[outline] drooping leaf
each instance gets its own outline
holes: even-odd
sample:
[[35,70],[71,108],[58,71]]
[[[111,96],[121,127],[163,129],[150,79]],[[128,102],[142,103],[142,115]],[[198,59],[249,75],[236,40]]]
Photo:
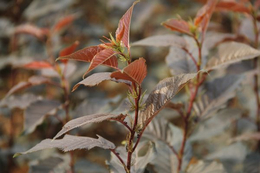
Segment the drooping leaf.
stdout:
[[212,114],[225,106],[225,103],[231,98],[235,96],[235,92],[236,90],[240,85],[243,80],[243,76],[237,75],[227,75],[227,76],[220,78],[218,78],[213,81],[209,82],[205,84],[204,89],[206,92],[202,97],[202,99],[201,99],[196,102],[195,102],[193,107],[198,117],[202,118],[203,119],[210,117]]
[[52,100],[39,100],[33,103],[25,109],[24,116],[24,133],[27,134],[33,132],[36,127],[43,122],[44,119],[46,115],[51,113],[51,112],[55,110],[61,105],[60,102]]
[[248,7],[244,4],[239,2],[231,1],[219,1],[216,6],[216,10],[220,10],[221,11],[223,10],[230,11],[244,13],[248,13],[249,15],[250,11],[250,8]]
[[258,153],[251,153],[247,155],[243,163],[243,172],[246,173],[259,173],[260,169],[260,154]]
[[132,82],[133,83],[138,83],[136,84],[141,85],[142,82],[145,77],[146,77],[147,73],[147,68],[145,63],[145,59],[143,58],[139,58],[139,59],[133,62],[126,67],[124,68],[122,72],[120,71],[113,72],[111,75],[111,78],[114,78],[118,80],[127,80]]
[[[149,142],[145,141],[147,142],[140,142],[132,156],[132,161],[131,172],[136,173],[143,173],[148,163],[150,163],[156,156],[156,152],[153,143]],[[111,153],[111,160],[108,162],[107,163],[109,167],[111,173],[118,173],[125,172],[124,168],[121,163],[115,155]],[[127,159],[127,152],[126,152],[124,147],[118,147],[116,150],[117,154],[118,152],[120,156],[125,163],[126,163]]]
[[96,123],[101,122],[105,120],[107,120],[111,118],[114,118],[120,115],[108,114],[91,114],[93,115],[88,115],[74,119],[68,122],[63,126],[62,130],[59,131],[54,138],[55,139],[59,137],[69,131],[75,128],[91,123]]
[[[180,149],[183,138],[183,131],[179,128],[170,123],[166,120],[162,118],[154,118],[151,122],[147,127],[143,135],[143,137],[153,141],[156,145],[156,149],[158,153],[156,157],[152,162],[151,164],[153,164],[154,168],[157,172],[161,172],[168,173],[177,172],[178,163],[178,159],[176,155],[177,153]],[[185,169],[188,164],[189,163],[192,156],[192,148],[190,143],[189,140],[187,140],[184,152],[183,159],[182,169]]]
[[89,66],[89,69],[87,71],[84,75],[84,76],[88,73],[94,69],[99,65],[105,63],[112,67],[117,68],[118,64],[117,63],[117,58],[115,56],[116,53],[111,49],[105,49],[101,51],[96,54],[93,58]]
[[73,16],[73,14],[71,15],[66,16],[61,19],[55,24],[53,28],[53,32],[58,32],[72,23],[77,17],[78,16],[74,14]]
[[24,89],[29,88],[29,87],[42,84],[47,83],[50,81],[49,79],[41,76],[33,76],[29,78],[27,82],[23,82],[25,81],[19,83],[10,89],[8,93],[6,94],[5,98],[9,97],[9,96],[18,91]]
[[140,114],[138,122],[139,122],[143,125],[144,125],[150,122],[154,116],[156,116],[163,107],[181,90],[184,86],[187,83],[191,80],[196,77],[197,73],[192,73],[194,74],[183,74],[165,79],[159,82],[155,88],[149,95],[146,101],[145,102],[145,108]]
[[72,91],[75,91],[78,87],[78,86],[82,84],[86,86],[93,86],[97,85],[105,80],[109,80],[112,78],[110,77],[111,73],[109,72],[103,72],[101,73],[96,73],[86,78],[78,83],[74,86]]
[[116,31],[116,40],[118,41],[122,41],[123,45],[129,49],[129,40],[130,26],[131,20],[133,9],[136,3],[140,2],[139,1],[135,1],[133,4],[122,17],[119,22],[118,27]]
[[218,52],[217,56],[209,60],[209,61],[206,66],[207,71],[208,70],[211,70],[221,68],[231,64],[234,63],[244,60],[246,60],[254,58],[260,55],[260,51],[253,48],[247,45],[242,43],[232,42],[227,42],[229,43],[224,43],[219,46],[218,48]]
[[164,25],[165,27],[171,29],[169,30],[175,31],[186,34],[191,35],[193,34],[190,32],[190,28],[189,24],[185,21],[181,19],[170,19],[168,20],[167,21],[162,23],[163,27]]
[[48,30],[46,29],[39,28],[36,26],[29,24],[22,24],[24,25],[20,25],[15,28],[14,33],[15,35],[20,34],[29,34],[34,36],[40,40],[44,39],[44,37],[48,34]]
[[43,61],[35,61],[28,63],[22,66],[23,68],[36,70],[40,69],[53,68],[53,67],[49,62]]
[[221,163],[219,163],[215,161],[211,162],[206,162],[201,160],[199,161],[198,162],[198,163],[190,165],[188,168],[187,173],[227,173],[227,172]]
[[138,41],[133,43],[132,46],[154,46],[158,47],[165,46],[170,46],[185,47],[186,45],[186,44],[185,40],[181,37],[176,35],[172,35],[168,34],[169,35],[158,35],[149,37]]
[[38,151],[45,149],[58,148],[65,152],[74,150],[79,149],[85,149],[89,150],[95,147],[98,147],[106,149],[114,149],[115,147],[115,145],[111,142],[98,135],[97,134],[98,138],[99,139],[87,137],[82,137],[70,135],[65,135],[63,139],[57,139],[55,140],[51,139],[47,139],[43,140],[32,148],[24,152],[18,153],[15,154],[14,157],[21,155],[30,153]]

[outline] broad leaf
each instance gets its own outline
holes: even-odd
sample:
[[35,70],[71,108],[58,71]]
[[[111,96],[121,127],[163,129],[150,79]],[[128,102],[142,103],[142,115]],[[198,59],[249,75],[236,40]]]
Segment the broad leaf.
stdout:
[[[162,118],[154,118],[151,122],[147,127],[143,135],[143,137],[144,137],[155,142],[156,146],[156,150],[158,151],[157,157],[152,161],[154,168],[157,172],[172,173],[177,172],[178,163],[178,159],[176,155],[177,153],[180,149],[183,138],[183,131],[179,128],[171,124],[166,120]],[[192,156],[192,148],[190,143],[188,139],[187,141],[183,157],[183,160],[182,169],[185,169],[188,164],[189,163]]]
[[260,154],[258,153],[251,153],[247,155],[243,163],[243,168],[244,166],[243,171],[245,173],[259,173],[260,169]]
[[91,123],[95,123],[102,122],[102,121],[117,117],[120,115],[108,114],[91,114],[93,115],[88,115],[74,119],[68,122],[63,126],[62,130],[58,132],[54,138],[55,139],[59,137],[69,131],[75,128]]
[[205,162],[201,160],[199,161],[198,162],[198,163],[190,165],[188,168],[187,173],[227,173],[227,172],[224,168],[222,164],[215,161],[211,162],[207,163],[209,162]]
[[190,33],[190,28],[189,24],[185,21],[181,19],[170,19],[166,21],[161,24],[167,28],[171,29],[172,31],[176,31],[182,33],[190,35],[192,35],[191,31]]
[[98,135],[97,134],[98,138],[99,139],[87,137],[82,137],[69,135],[65,135],[63,139],[55,139],[57,140],[50,139],[46,139],[42,141],[38,144],[34,146],[34,147],[24,152],[18,153],[15,154],[14,157],[21,155],[26,154],[45,149],[58,148],[65,152],[74,150],[79,149],[85,149],[89,150],[95,147],[98,147],[106,149],[114,149],[115,147],[115,145],[111,142]]
[[66,59],[73,60],[81,61],[86,62],[91,62],[95,55],[106,48],[99,46],[90,46],[92,47],[87,47],[83,49],[76,51],[76,52],[69,55],[62,56],[57,59],[58,60]]
[[218,48],[218,52],[217,56],[210,59],[206,66],[207,71],[208,70],[211,70],[221,68],[226,66],[240,61],[254,58],[260,55],[260,51],[253,48],[247,45],[242,43],[232,42],[227,42],[229,43],[224,43],[219,46]]
[[86,86],[93,86],[97,85],[102,82],[106,80],[111,80],[111,76],[110,78],[111,73],[109,72],[104,72],[100,73],[96,73],[86,78],[78,83],[74,86],[72,91],[75,91],[78,87],[78,86],[82,84]]
[[196,77],[197,73],[192,73],[194,74],[183,74],[165,79],[159,82],[155,88],[150,94],[147,99],[145,103],[145,108],[140,114],[139,119],[138,121],[144,126],[152,120],[152,118],[156,116],[159,112],[185,85],[187,83],[191,80]]
[[57,101],[51,100],[38,100],[25,109],[24,116],[24,130],[25,134],[27,134],[33,132],[36,127],[40,124],[41,124],[47,114],[49,114],[53,111],[57,109],[61,104]]
[[117,54],[111,49],[105,49],[101,51],[96,54],[92,60],[89,66],[89,68],[85,74],[84,75],[84,76],[88,73],[94,69],[99,65],[105,63],[103,62],[108,62],[106,63],[110,65],[108,66],[115,67],[115,69],[118,65],[117,62],[117,58],[113,55]]
[[172,35],[168,34],[170,35],[158,35],[149,37],[138,41],[133,43],[132,46],[154,46],[158,47],[165,46],[171,46],[184,47],[186,46],[186,42],[185,41],[182,37],[176,35]]
[[[155,153],[156,153],[153,143],[149,142],[140,142],[132,156],[132,161],[131,172],[136,173],[143,173],[148,163],[149,163],[156,157]],[[116,156],[112,153],[111,154],[111,160],[107,163],[110,169],[110,172],[113,173],[118,173],[125,172],[124,168],[121,163]],[[124,147],[118,147],[116,150],[117,154],[118,152],[120,156],[125,163],[126,163],[127,159],[127,153]]]
[[119,22],[118,27],[116,31],[116,37],[117,41],[122,41],[122,42],[126,48],[127,46],[128,50],[130,46],[129,45],[129,35],[131,19],[132,15],[133,9],[136,3],[140,2],[139,1],[135,1],[133,4],[122,17]]
[[206,92],[202,97],[201,99],[196,102],[195,102],[193,107],[198,117],[204,119],[209,117],[214,113],[225,106],[224,104],[231,98],[235,96],[235,92],[236,90],[240,85],[243,80],[243,76],[237,75],[229,75],[224,77],[215,79],[214,81],[209,82],[205,84],[204,89]]
[[41,76],[33,76],[29,78],[28,81],[29,82],[24,82],[24,81],[19,83],[10,89],[8,93],[6,94],[5,98],[9,97],[9,96],[18,91],[24,89],[28,88],[32,86],[38,85],[46,83],[49,83],[50,81],[49,79]]
[[146,77],[147,73],[147,68],[145,63],[145,59],[143,58],[139,58],[139,59],[133,62],[126,67],[124,68],[122,72],[120,71],[113,72],[111,75],[111,78],[114,78],[118,80],[127,80],[132,82],[133,83],[138,83],[136,84],[141,85],[142,82],[145,77]]
[[49,62],[43,61],[35,61],[28,63],[22,66],[23,68],[36,70],[40,69],[53,68],[53,67]]

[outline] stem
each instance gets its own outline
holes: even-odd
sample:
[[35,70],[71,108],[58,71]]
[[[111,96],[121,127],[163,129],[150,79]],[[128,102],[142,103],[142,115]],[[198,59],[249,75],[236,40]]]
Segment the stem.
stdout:
[[111,152],[114,153],[114,154],[119,160],[123,166],[126,172],[126,173],[130,173],[130,172],[127,167],[126,165],[120,156],[115,150],[116,149],[110,149]]
[[[194,101],[195,101],[198,91],[198,90],[200,86],[204,81],[206,78],[204,75],[203,78],[200,82],[200,74],[198,74],[197,77],[197,81],[196,83],[194,92],[191,93],[188,109],[186,115],[187,116],[183,116],[184,123],[184,127],[183,138],[180,150],[179,149],[179,153],[178,162],[179,160],[178,167],[178,172],[182,171],[181,170],[183,158],[185,148],[186,144],[189,127],[189,118],[191,114],[192,109]],[[199,71],[201,67],[202,57],[202,44],[200,43],[196,37],[194,37],[194,39],[198,47],[198,61],[196,67],[197,65],[197,70]]]
[[128,149],[127,164],[127,168],[129,172],[130,173],[131,169],[131,164],[132,154],[134,151],[137,145],[136,144],[133,149],[133,145],[133,141],[135,134],[136,129],[138,120],[139,106],[139,102],[141,94],[141,87],[140,86],[136,87],[135,88],[136,93],[138,93],[137,99],[136,97],[135,99],[135,117],[133,127],[131,133],[130,131],[130,135],[128,143]]
[[194,57],[187,49],[183,47],[182,50],[184,51],[189,55],[196,66],[197,67],[197,71],[199,71],[199,68],[198,63]]

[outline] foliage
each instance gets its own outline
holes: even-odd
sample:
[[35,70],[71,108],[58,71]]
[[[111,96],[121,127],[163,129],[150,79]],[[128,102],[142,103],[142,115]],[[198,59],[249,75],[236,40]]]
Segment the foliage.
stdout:
[[[239,1],[207,0],[195,15],[188,12],[195,17],[185,20],[178,16],[163,22],[156,19],[156,26],[161,22],[163,35],[159,35],[151,31],[149,16],[158,3],[133,1],[127,3],[128,8],[122,16],[117,25],[108,19],[102,28],[116,26],[114,34],[109,32],[109,37],[103,36],[101,43],[93,45],[94,41],[86,47],[82,47],[82,36],[71,37],[71,33],[78,34],[77,22],[82,20],[82,13],[71,13],[57,20],[49,22],[51,26],[29,22],[13,26],[11,31],[2,33],[10,40],[10,55],[1,62],[0,70],[4,72],[8,64],[12,66],[12,75],[3,80],[12,81],[2,98],[0,104],[0,122],[3,126],[1,133],[0,167],[5,172],[15,172],[16,167],[21,172],[23,168],[32,172],[85,172],[104,172],[107,168],[109,172],[118,173],[124,172],[128,173],[157,172],[173,173],[246,172],[259,172],[260,130],[259,63],[259,14],[260,1]],[[50,11],[62,10],[61,6],[71,6],[73,1],[44,1],[34,0],[24,14],[28,20],[34,20],[42,16],[48,17]],[[138,22],[146,24],[141,25],[147,34],[141,40],[131,43],[130,38],[130,30],[137,32]],[[227,18],[232,19],[230,32],[220,33],[226,28],[214,22],[220,19]],[[95,25],[99,18],[100,10],[94,14],[89,14],[94,19],[91,24]],[[107,7],[124,2],[114,0],[107,1]],[[99,33],[97,28],[93,28],[93,34],[99,37],[106,32]],[[9,122],[9,131],[5,129],[3,122]],[[250,22],[244,29],[243,19]],[[40,7],[40,10],[32,14],[32,9]],[[157,71],[159,64],[163,64],[163,70]],[[22,115],[20,122],[16,122],[17,115]],[[149,3],[153,4],[147,10],[143,10]],[[28,75],[22,80],[18,77],[23,74]],[[165,57],[165,62],[161,63],[159,57]],[[145,49],[139,46],[158,47]],[[129,27],[133,17],[133,27]],[[247,100],[254,98],[253,104]],[[63,150],[62,155],[57,149]],[[52,8],[47,8],[49,2]],[[100,148],[105,150],[100,153]],[[83,73],[83,79],[79,80]]]

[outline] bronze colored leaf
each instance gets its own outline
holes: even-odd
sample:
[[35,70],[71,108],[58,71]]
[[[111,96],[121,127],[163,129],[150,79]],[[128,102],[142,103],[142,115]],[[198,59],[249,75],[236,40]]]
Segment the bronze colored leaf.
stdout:
[[35,61],[28,63],[22,66],[23,68],[36,70],[39,69],[53,68],[53,67],[49,62],[43,61]]
[[189,34],[187,35],[192,35],[191,31],[190,33],[190,28],[188,23],[185,21],[181,19],[170,19],[166,21],[161,24],[167,28],[171,29],[172,31],[176,31],[182,33]]
[[155,88],[149,95],[146,101],[145,102],[146,107],[145,108],[140,114],[138,122],[142,125],[144,126],[148,124],[152,119],[152,118],[156,116],[160,111],[185,85],[186,84],[191,80],[197,76],[197,73],[192,73],[190,74],[183,74],[168,78],[165,79],[159,82]]
[[145,77],[146,77],[147,73],[147,68],[145,63],[145,59],[143,58],[139,58],[139,59],[133,62],[123,69],[123,71],[118,71],[114,72],[111,74],[111,78],[114,78],[118,80],[127,80],[132,82],[133,83],[138,83],[136,84],[141,85],[142,82]]

